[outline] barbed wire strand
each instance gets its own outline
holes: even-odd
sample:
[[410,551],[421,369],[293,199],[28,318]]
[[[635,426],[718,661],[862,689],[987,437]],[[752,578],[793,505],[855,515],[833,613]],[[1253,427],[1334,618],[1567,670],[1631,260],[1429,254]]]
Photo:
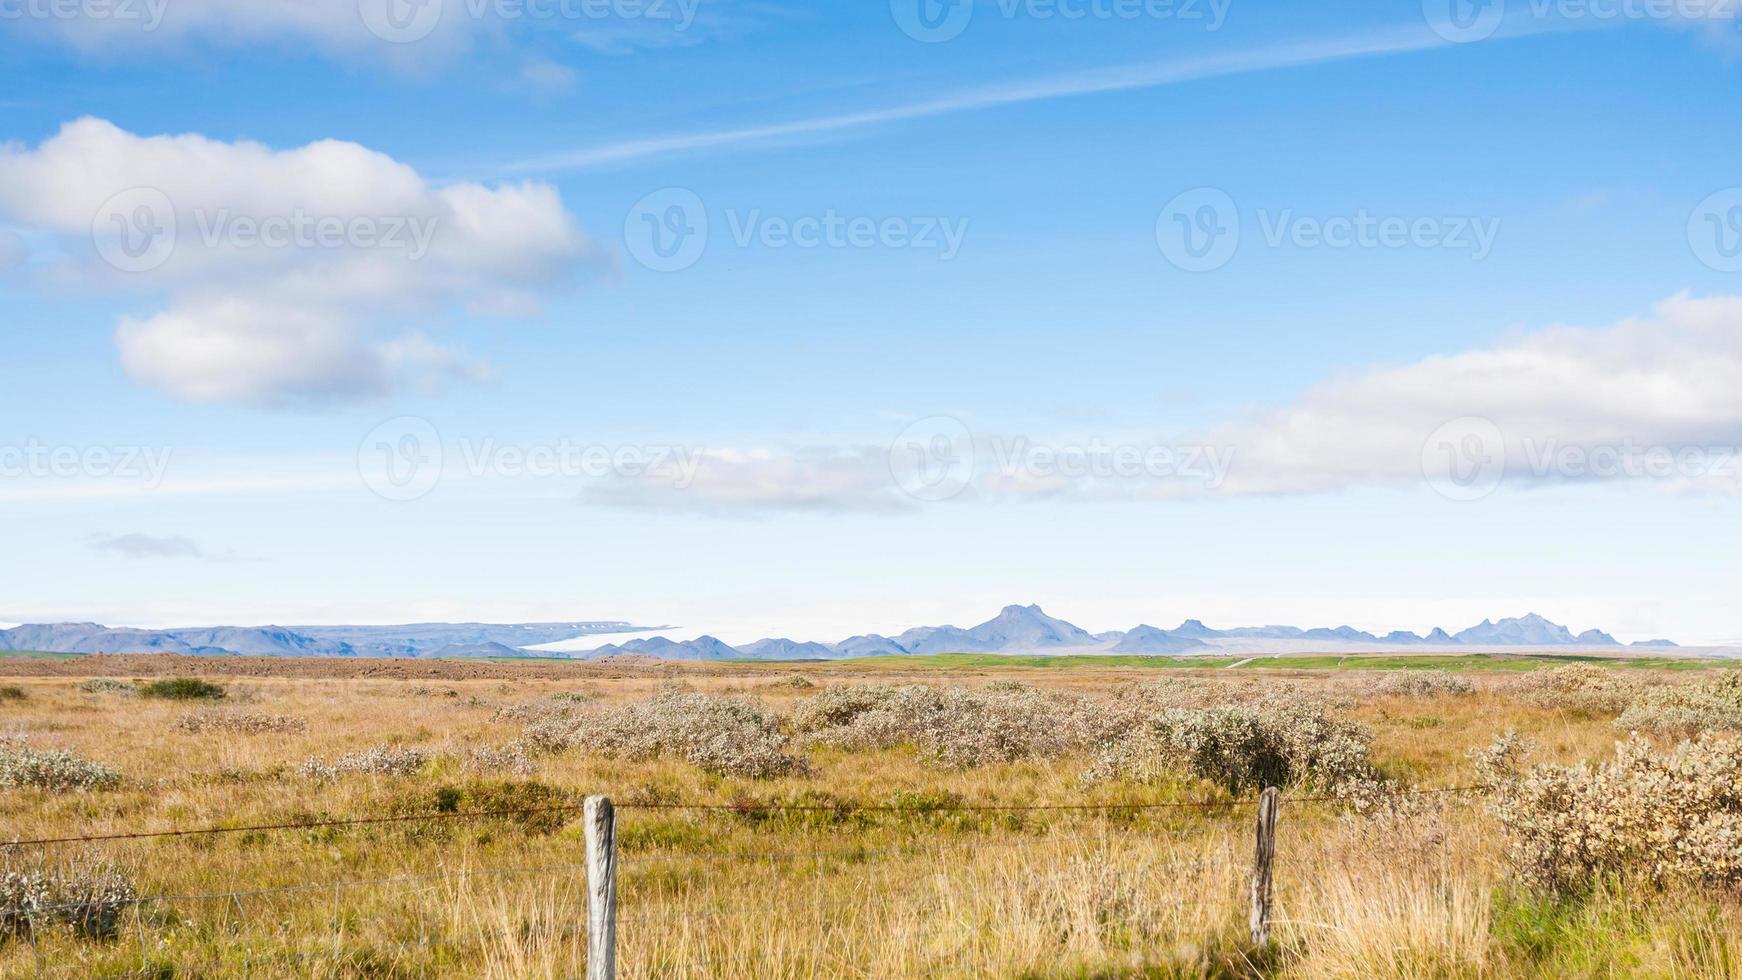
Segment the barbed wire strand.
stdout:
[[[1139,803],[1024,804],[946,804],[922,807],[882,804],[828,804],[686,803],[621,803],[615,808],[622,811],[650,810],[751,813],[773,812],[868,813],[898,813],[921,817],[944,813],[1001,812],[1112,812],[1187,809],[1214,810],[1257,805],[1257,799],[1232,799],[1216,801],[1176,801]],[[248,833],[260,833],[386,825],[427,821],[486,819],[498,817],[553,815],[581,812],[585,804],[463,811],[440,811],[416,814],[287,822],[251,825],[184,828],[22,840],[0,841],[0,849],[57,845]],[[1487,789],[1483,784],[1397,791],[1397,795],[1409,796],[1472,792]],[[1343,797],[1333,795],[1283,797],[1285,803],[1347,802]]]

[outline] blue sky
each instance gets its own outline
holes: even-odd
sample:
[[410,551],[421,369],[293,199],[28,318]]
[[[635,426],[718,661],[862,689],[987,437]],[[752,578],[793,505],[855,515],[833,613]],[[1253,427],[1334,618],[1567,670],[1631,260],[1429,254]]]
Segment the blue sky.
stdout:
[[[164,0],[161,22],[81,12],[67,20],[15,0],[0,15],[0,318],[9,370],[0,394],[0,501],[14,560],[0,566],[0,622],[74,618],[140,625],[590,617],[681,623],[738,641],[776,633],[806,639],[984,618],[1005,602],[1034,601],[1089,628],[1278,622],[1424,630],[1535,610],[1579,628],[1704,643],[1742,638],[1733,609],[1742,459],[1742,132],[1723,108],[1742,71],[1742,36],[1724,5],[1503,3],[1453,10],[1426,4],[984,2],[932,8],[951,37],[907,34],[919,7],[710,1],[543,4],[538,17],[480,0],[444,0],[421,40],[377,36],[382,0],[247,4]],[[237,227],[302,217],[343,225],[335,241],[264,248]],[[153,215],[176,226],[167,251],[129,258],[120,239]],[[1658,454],[1679,466],[1603,469]]]

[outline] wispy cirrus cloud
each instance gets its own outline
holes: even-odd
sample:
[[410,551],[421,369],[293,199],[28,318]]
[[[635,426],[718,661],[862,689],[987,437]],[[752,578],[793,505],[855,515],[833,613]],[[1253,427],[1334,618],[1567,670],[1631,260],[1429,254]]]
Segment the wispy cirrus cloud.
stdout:
[[[1033,102],[1167,86],[1220,77],[1305,66],[1343,60],[1405,53],[1447,46],[1451,43],[1418,24],[1357,34],[1241,49],[1211,55],[1095,68],[964,88],[941,97],[860,111],[807,117],[783,122],[630,139],[519,160],[502,168],[509,173],[536,173],[580,169],[631,162],[649,158],[855,130],[895,123]],[[1512,37],[1554,29],[1546,24],[1510,30],[1499,37]]]

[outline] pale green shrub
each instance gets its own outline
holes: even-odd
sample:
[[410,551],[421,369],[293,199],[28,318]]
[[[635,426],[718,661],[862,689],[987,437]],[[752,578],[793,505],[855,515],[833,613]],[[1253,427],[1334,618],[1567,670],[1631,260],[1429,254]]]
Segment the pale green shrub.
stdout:
[[1447,695],[1457,696],[1471,694],[1475,689],[1473,681],[1448,670],[1425,670],[1388,671],[1373,680],[1368,687],[1368,693],[1379,696],[1416,697],[1429,697]]
[[31,749],[22,736],[0,736],[0,787],[28,787],[60,792],[82,789],[108,789],[120,784],[120,774],[108,767],[65,751],[40,751]]
[[1047,694],[1025,685],[990,687],[979,691],[956,687],[852,685],[830,688],[800,704],[793,717],[792,728],[806,743],[848,749],[887,748],[904,745],[916,746],[927,759],[940,766],[962,768],[1027,759],[1052,758],[1086,746],[1102,733],[1106,717],[1089,700],[1069,695]]
[[420,748],[396,748],[379,744],[364,751],[345,755],[330,764],[318,759],[309,759],[299,769],[305,777],[330,781],[347,774],[363,774],[393,776],[406,776],[416,774],[428,763],[431,754]]
[[520,776],[530,776],[535,770],[536,766],[526,746],[518,742],[502,746],[478,746],[471,749],[463,756],[462,764],[467,771],[486,772],[505,771]]
[[69,927],[79,936],[91,939],[113,939],[117,934],[123,912],[137,901],[138,892],[129,875],[108,865],[94,864],[59,869],[43,867],[0,870],[0,938],[30,938],[47,926],[58,924]]
[[138,690],[133,684],[109,678],[95,678],[82,682],[79,686],[79,690],[85,693],[115,695],[130,697],[137,696]]
[[1625,708],[1638,689],[1637,679],[1621,674],[1620,668],[1607,668],[1589,664],[1575,663],[1531,673],[1510,685],[1510,690],[1527,702],[1543,707],[1561,708],[1590,713],[1616,712]]
[[1180,770],[1219,783],[1232,793],[1272,786],[1310,785],[1334,794],[1352,797],[1369,794],[1377,781],[1370,760],[1371,734],[1360,725],[1331,717],[1323,704],[1298,696],[1245,705],[1225,705],[1202,710],[1170,709],[1145,719],[1123,736],[1104,745],[1083,777],[1086,783],[1115,778],[1151,780]]
[[1615,759],[1595,766],[1540,765],[1523,770],[1524,742],[1508,733],[1475,760],[1494,791],[1494,810],[1506,835],[1508,859],[1522,879],[1550,891],[1573,891],[1605,875],[1638,875],[1658,882],[1673,878],[1728,885],[1742,884],[1742,739],[1705,735],[1662,752],[1637,736],[1617,745]]
[[550,720],[528,727],[525,741],[530,748],[548,750],[574,747],[605,756],[635,759],[676,756],[717,775],[763,778],[808,772],[808,761],[786,753],[787,739],[781,730],[779,718],[746,700],[669,690],[648,700],[621,705],[592,707],[569,718]]
[[1674,685],[1648,688],[1638,696],[1615,723],[1617,727],[1634,732],[1671,732],[1690,734],[1701,731],[1742,729],[1742,673],[1726,673],[1717,677],[1688,685]]

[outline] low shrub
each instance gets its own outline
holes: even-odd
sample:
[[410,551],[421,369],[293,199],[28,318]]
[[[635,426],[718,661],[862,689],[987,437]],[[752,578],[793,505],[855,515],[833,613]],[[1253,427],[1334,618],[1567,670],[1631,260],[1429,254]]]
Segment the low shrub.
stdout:
[[393,776],[405,776],[415,774],[425,766],[431,756],[427,751],[416,748],[396,748],[379,744],[364,751],[344,755],[331,764],[319,759],[311,759],[304,762],[299,771],[308,778],[331,781],[348,774],[363,774]]
[[177,729],[192,734],[219,732],[243,734],[299,734],[308,731],[308,723],[301,718],[244,712],[207,712],[184,714],[177,720]]
[[1630,732],[1671,732],[1689,735],[1702,731],[1742,729],[1742,673],[1727,672],[1717,677],[1690,684],[1648,688],[1635,698],[1615,723],[1617,727]]
[[764,778],[809,772],[808,761],[786,752],[787,740],[781,731],[778,718],[749,701],[703,694],[668,691],[647,700],[622,705],[593,707],[570,718],[542,722],[527,729],[526,743],[530,749],[551,750],[573,747],[611,757],[641,759],[665,756],[681,758],[707,771],[722,775]]
[[529,724],[558,721],[572,717],[576,712],[578,705],[586,702],[573,700],[569,697],[553,696],[547,699],[506,705],[496,709],[491,716],[493,721],[512,721]]
[[120,775],[115,770],[65,751],[42,751],[31,749],[24,738],[17,736],[0,737],[0,787],[28,787],[60,792],[82,789],[108,789],[120,784]]
[[138,688],[133,684],[109,678],[94,678],[82,682],[79,686],[79,690],[85,693],[104,695],[110,694],[129,697],[138,695]]
[[1507,857],[1517,874],[1532,885],[1553,892],[1579,891],[1601,876],[1640,876],[1656,882],[1676,878],[1729,886],[1742,885],[1742,739],[1707,734],[1663,752],[1637,736],[1617,745],[1614,759],[1594,766],[1521,765],[1527,746],[1516,736],[1508,733],[1475,759],[1494,792],[1494,810],[1506,837]]
[[1171,709],[1145,719],[1127,734],[1105,745],[1083,777],[1087,783],[1114,778],[1149,780],[1180,770],[1219,783],[1231,793],[1271,786],[1310,785],[1351,799],[1371,792],[1378,782],[1370,761],[1371,734],[1360,725],[1331,717],[1323,704],[1296,696],[1245,705],[1228,705],[1199,710]]
[[464,755],[462,765],[467,771],[482,772],[504,771],[521,776],[532,775],[536,766],[526,747],[518,742],[502,746],[478,746],[471,749]]
[[1371,681],[1367,689],[1370,694],[1381,696],[1412,697],[1457,696],[1472,694],[1475,689],[1473,681],[1448,670],[1424,670],[1388,671]]
[[173,700],[221,700],[227,695],[223,686],[197,678],[166,678],[146,683],[139,687],[138,694],[143,697]]
[[1541,707],[1561,708],[1595,714],[1621,711],[1631,700],[1637,688],[1636,680],[1621,673],[1619,669],[1576,663],[1530,673],[1514,683],[1509,688],[1524,700]]
[[793,730],[808,743],[854,750],[913,745],[932,763],[953,769],[1028,759],[1054,758],[1089,744],[1102,734],[1106,718],[1091,701],[1075,696],[1044,693],[1026,685],[1005,685],[976,690],[957,687],[846,685],[827,689],[797,706],[792,722]]
[[43,927],[58,924],[71,928],[76,935],[89,939],[104,940],[116,938],[124,911],[135,903],[139,893],[130,875],[104,863],[64,868],[44,867],[0,870],[0,937],[20,939],[34,937]]
[[26,693],[21,687],[13,686],[0,686],[0,701],[17,701],[24,700],[28,697]]

